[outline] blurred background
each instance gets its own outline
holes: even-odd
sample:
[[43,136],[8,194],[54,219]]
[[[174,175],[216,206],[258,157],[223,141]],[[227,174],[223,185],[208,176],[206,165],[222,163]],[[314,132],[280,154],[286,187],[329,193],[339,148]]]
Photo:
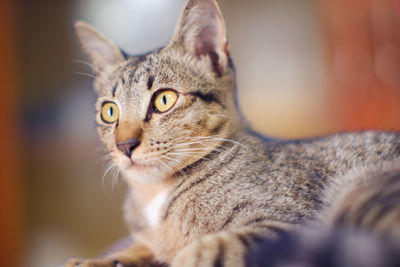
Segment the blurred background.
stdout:
[[[0,8],[0,83],[1,87],[0,112],[2,118],[0,168],[0,266],[57,266],[69,257],[95,257],[114,241],[128,234],[122,220],[121,203],[126,189],[123,180],[113,187],[111,180],[113,171],[103,178],[108,163],[102,159],[104,154],[96,135],[93,109],[96,96],[92,89],[91,69],[79,60],[89,61],[81,51],[73,31],[73,22],[79,19],[89,22],[130,54],[138,54],[165,45],[171,36],[184,0],[2,0]],[[232,53],[237,68],[240,105],[244,113],[256,129],[267,135],[288,138],[311,137],[339,131],[370,129],[400,130],[400,0],[245,0],[219,0],[226,21]]]

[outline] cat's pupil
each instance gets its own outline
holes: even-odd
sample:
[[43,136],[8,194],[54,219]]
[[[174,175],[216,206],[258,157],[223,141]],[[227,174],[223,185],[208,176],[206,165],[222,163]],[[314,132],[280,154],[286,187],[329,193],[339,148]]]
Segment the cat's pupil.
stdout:
[[112,116],[113,114],[113,109],[111,106],[109,109],[109,116]]
[[165,106],[167,103],[167,99],[165,95],[163,97],[163,102]]

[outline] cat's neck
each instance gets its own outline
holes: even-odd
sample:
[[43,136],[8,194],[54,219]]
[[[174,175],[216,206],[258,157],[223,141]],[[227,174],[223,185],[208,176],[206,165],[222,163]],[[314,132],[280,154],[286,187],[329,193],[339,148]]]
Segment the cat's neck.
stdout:
[[248,142],[252,139],[256,139],[262,143],[261,139],[253,134],[249,129],[245,128],[239,128],[241,129],[224,138],[219,138],[220,142],[219,146],[208,154],[198,160],[187,166],[180,172],[175,173],[180,177],[177,179],[187,179],[193,176],[201,176],[205,172],[218,171],[222,164],[230,159],[235,157],[244,150],[248,151],[253,149]]
[[226,161],[231,157],[236,157],[234,155],[244,149],[248,150],[249,148],[246,141],[250,138],[257,138],[247,129],[243,128],[233,134],[225,138],[221,138],[221,145],[216,149],[197,161],[185,167],[185,168],[166,178],[161,181],[152,183],[145,183],[138,181],[130,180],[129,184],[137,199],[141,205],[147,205],[159,195],[162,193],[167,192],[177,183],[178,183],[183,179],[189,179],[194,176],[198,176],[200,172],[202,173],[206,170],[211,171],[218,167],[221,163]]
[[147,205],[158,195],[161,193],[168,191],[168,190],[174,183],[178,178],[174,176],[171,176],[159,182],[151,183],[144,183],[140,181],[129,181],[129,185],[132,191],[134,192],[136,200],[139,201],[140,205],[146,206]]

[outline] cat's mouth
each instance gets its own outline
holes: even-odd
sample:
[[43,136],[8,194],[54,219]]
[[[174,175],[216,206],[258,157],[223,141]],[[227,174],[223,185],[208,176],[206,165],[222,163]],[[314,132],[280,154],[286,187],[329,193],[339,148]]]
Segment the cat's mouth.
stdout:
[[140,162],[137,160],[135,160],[131,158],[129,158],[129,162],[127,167],[130,168],[137,168],[149,166],[149,164],[147,164]]
[[129,161],[126,167],[128,169],[133,169],[144,168],[155,167],[158,165],[154,162],[150,161],[144,161],[142,160],[129,158]]

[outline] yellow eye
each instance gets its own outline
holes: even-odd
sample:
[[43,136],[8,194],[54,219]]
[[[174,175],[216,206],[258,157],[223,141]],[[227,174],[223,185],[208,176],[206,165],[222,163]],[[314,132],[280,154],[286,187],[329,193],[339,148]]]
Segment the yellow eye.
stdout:
[[101,113],[101,117],[104,122],[108,123],[112,123],[116,122],[119,118],[119,109],[117,105],[115,103],[111,102],[105,102],[102,107]]
[[158,112],[165,112],[169,110],[170,108],[174,106],[174,105],[177,100],[178,96],[176,92],[172,90],[164,90],[157,94],[157,95],[154,100],[154,105]]

